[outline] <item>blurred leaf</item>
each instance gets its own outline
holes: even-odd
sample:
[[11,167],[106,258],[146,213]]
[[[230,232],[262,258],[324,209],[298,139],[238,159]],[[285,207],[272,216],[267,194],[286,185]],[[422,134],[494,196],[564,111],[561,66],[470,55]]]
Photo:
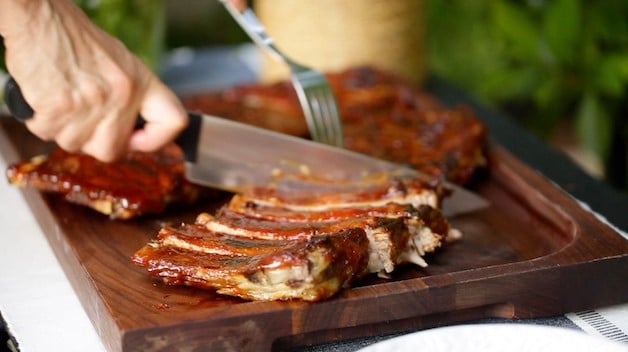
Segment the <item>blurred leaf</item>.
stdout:
[[149,1],[133,0],[74,0],[91,19],[98,26],[113,36],[119,39],[133,52],[137,55],[150,67],[157,68],[164,48],[165,36],[164,18],[165,0],[153,0]]
[[549,109],[552,105],[556,106],[565,104],[567,102],[563,99],[564,92],[561,90],[563,82],[559,74],[550,75],[544,78],[533,93],[534,101],[539,108],[545,110]]
[[624,92],[624,88],[628,85],[628,53],[620,54],[609,55],[601,58],[593,71],[594,75],[592,79],[592,84],[593,88],[606,95],[613,97],[621,97]]
[[[431,72],[450,80],[470,91],[477,97],[487,102],[486,89],[481,89],[479,82],[486,77],[490,77],[496,72],[500,72],[506,69],[507,62],[500,59],[504,56],[500,52],[501,43],[494,39],[494,31],[487,25],[488,7],[488,2],[473,2],[457,0],[449,2],[434,1],[427,4],[429,34],[427,38],[428,49],[427,51],[429,68]],[[460,22],[459,18],[468,19]]]
[[523,61],[532,62],[538,61],[540,32],[538,27],[534,22],[530,13],[525,10],[525,6],[521,5],[516,5],[507,1],[493,1],[492,12],[495,29],[509,45],[512,51],[513,57]]
[[613,121],[606,110],[604,110],[597,97],[592,94],[585,94],[581,102],[577,113],[576,122],[576,129],[579,139],[586,147],[594,152],[604,161],[608,154],[612,136]]
[[544,14],[543,23],[547,42],[555,58],[562,63],[573,64],[577,45],[580,39],[580,35],[582,28],[582,18],[581,13],[580,0],[554,0],[549,2]]
[[542,138],[549,135],[562,119],[574,120],[580,143],[606,160],[606,155],[618,155],[617,150],[610,154],[611,132],[625,120],[628,107],[628,0],[587,1],[583,0],[529,0],[525,1],[503,0],[477,1],[452,0],[448,1],[428,1],[428,42],[429,70],[457,84],[488,103],[500,107]]
[[530,96],[536,87],[540,82],[540,77],[537,70],[533,67],[525,66],[520,67],[510,67],[506,69],[496,70],[482,79],[482,83],[479,89],[484,92],[489,97],[494,100],[501,101],[505,101],[511,99],[518,99]]
[[583,14],[585,15],[587,21],[586,26],[587,32],[591,32],[596,41],[602,42],[608,44],[620,46],[628,44],[628,1],[622,0],[607,0],[603,1],[586,1],[586,10]]

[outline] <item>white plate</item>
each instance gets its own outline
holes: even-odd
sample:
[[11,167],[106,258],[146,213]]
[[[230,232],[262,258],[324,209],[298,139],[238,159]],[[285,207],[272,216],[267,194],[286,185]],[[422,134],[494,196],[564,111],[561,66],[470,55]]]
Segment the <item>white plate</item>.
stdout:
[[416,351],[425,352],[457,352],[461,351],[470,352],[536,352],[541,351],[556,352],[560,351],[577,352],[605,351],[612,352],[628,352],[628,345],[618,343],[595,336],[589,335],[581,331],[563,328],[536,325],[516,324],[478,324],[476,325],[460,325],[426,330],[394,338],[374,344],[360,350],[360,352],[412,352]]

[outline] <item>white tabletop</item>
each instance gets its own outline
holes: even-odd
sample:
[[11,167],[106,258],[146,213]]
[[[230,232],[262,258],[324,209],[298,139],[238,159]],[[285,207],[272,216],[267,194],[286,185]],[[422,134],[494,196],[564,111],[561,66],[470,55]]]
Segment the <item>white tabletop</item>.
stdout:
[[[7,324],[8,329],[18,342],[21,351],[105,351],[104,347],[48,243],[44,234],[21,194],[20,190],[10,185],[4,179],[0,181],[0,227],[2,231],[0,238],[0,311]],[[5,170],[8,161],[0,159],[0,170]]]

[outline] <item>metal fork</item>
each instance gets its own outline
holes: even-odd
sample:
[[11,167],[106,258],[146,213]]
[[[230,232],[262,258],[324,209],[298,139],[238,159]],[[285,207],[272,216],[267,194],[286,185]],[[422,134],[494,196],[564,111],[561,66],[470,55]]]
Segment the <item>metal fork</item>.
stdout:
[[343,147],[343,140],[342,123],[334,94],[325,76],[318,71],[295,62],[284,54],[276,47],[273,39],[267,34],[265,29],[253,11],[243,1],[233,0],[220,0],[227,10],[241,27],[258,46],[267,50],[272,56],[288,65],[291,71],[292,82],[303,110],[312,139],[319,142],[340,147]]

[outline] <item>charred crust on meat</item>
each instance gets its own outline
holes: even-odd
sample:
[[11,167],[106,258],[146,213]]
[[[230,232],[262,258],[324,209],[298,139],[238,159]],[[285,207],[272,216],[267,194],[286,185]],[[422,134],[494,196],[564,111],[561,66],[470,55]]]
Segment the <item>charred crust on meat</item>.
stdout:
[[159,151],[151,153],[129,152],[119,160],[109,163],[101,162],[87,155],[70,153],[58,148],[47,154],[11,165],[7,174],[11,183],[23,187],[31,187],[47,192],[58,193],[69,202],[89,207],[114,219],[128,219],[149,214],[160,214],[175,206],[191,205],[204,197],[215,193],[209,189],[186,182],[184,174],[183,154],[174,143]]
[[[138,265],[148,267],[148,272],[169,282],[195,286],[215,290],[219,293],[238,296],[245,299],[275,300],[298,299],[314,301],[331,297],[344,287],[348,287],[353,281],[373,272],[386,277],[398,265],[409,263],[421,266],[427,265],[422,257],[438,248],[450,227],[438,209],[426,204],[413,204],[414,199],[396,195],[391,198],[389,193],[413,195],[424,188],[420,181],[403,179],[385,183],[385,188],[372,187],[373,196],[361,195],[346,203],[332,204],[327,207],[296,211],[288,198],[279,203],[272,192],[236,195],[214,215],[203,213],[198,215],[196,224],[163,229],[147,251],[139,250],[137,256],[165,256],[156,269],[157,262],[138,258],[133,261]],[[202,268],[196,271],[187,258],[201,258]],[[167,246],[182,246],[174,251],[164,251]],[[410,202],[391,204],[390,200]],[[199,250],[217,254],[195,253]],[[269,204],[263,203],[265,199],[273,199]],[[168,240],[174,236],[176,241]],[[164,265],[170,259],[172,263]]]

